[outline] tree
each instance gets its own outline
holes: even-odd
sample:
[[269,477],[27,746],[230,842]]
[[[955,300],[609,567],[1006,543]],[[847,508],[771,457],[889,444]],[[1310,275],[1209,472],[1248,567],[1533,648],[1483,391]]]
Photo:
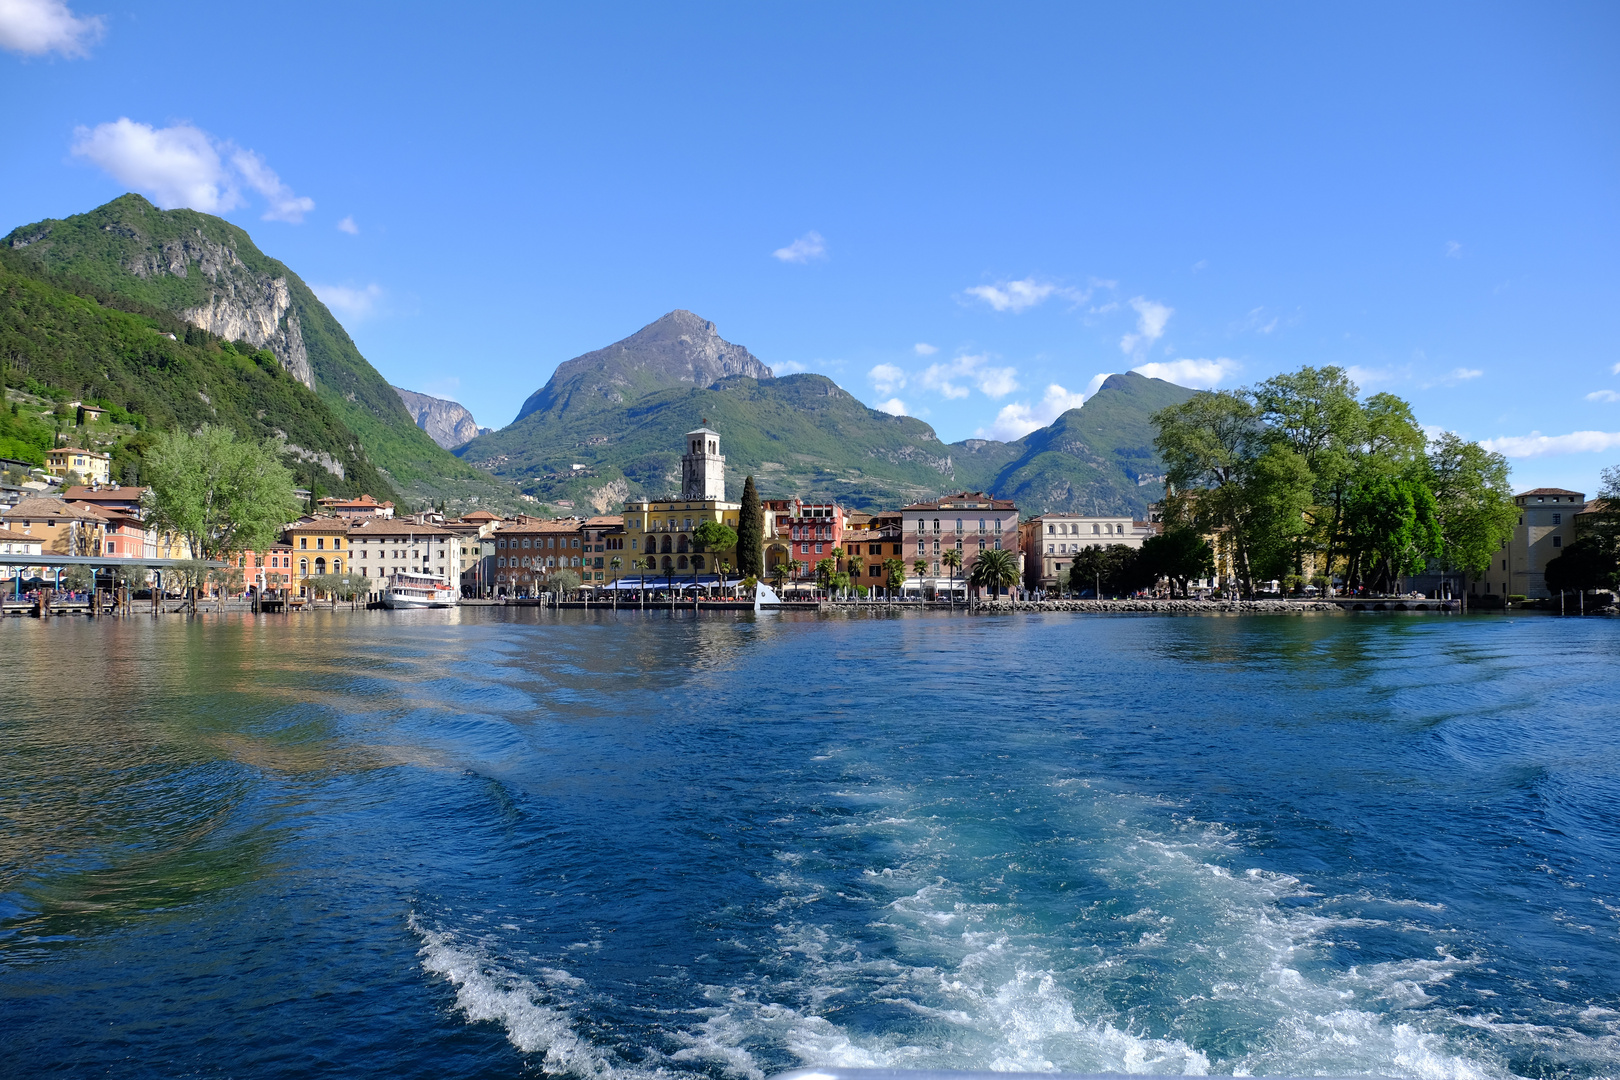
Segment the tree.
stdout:
[[557,569],[547,576],[546,583],[551,590],[564,595],[572,593],[581,587],[581,577],[576,571],[569,569]]
[[1412,478],[1386,475],[1367,479],[1353,489],[1346,504],[1347,553],[1350,559],[1346,582],[1366,582],[1383,591],[1393,591],[1398,577],[1422,571],[1428,558],[1439,554],[1441,543],[1433,496],[1426,485]]
[[916,575],[920,579],[927,573],[928,565],[926,561],[922,559],[917,559],[912,563],[912,568]]
[[952,585],[951,592],[952,601],[954,604],[954,584],[963,561],[962,552],[958,549],[953,547],[947,549],[942,555],[942,562],[950,569]]
[[1562,554],[1548,562],[1545,569],[1545,581],[1550,592],[1577,591],[1581,592],[1614,589],[1620,584],[1620,560],[1598,535],[1590,534],[1580,537],[1562,550]]
[[146,567],[130,565],[121,565],[115,572],[115,577],[118,583],[133,590],[145,587],[150,578],[150,572]]
[[193,435],[178,430],[155,438],[147,454],[144,469],[148,490],[143,498],[150,527],[179,534],[186,540],[194,557],[209,559],[244,550],[261,550],[274,542],[284,524],[297,516],[298,508],[293,493],[293,474],[279,461],[273,443],[256,444],[238,440],[231,429],[205,424]]
[[897,593],[903,590],[905,579],[905,564],[900,558],[888,558],[883,563],[885,587],[892,593]]
[[82,565],[74,565],[66,568],[61,575],[61,584],[68,592],[90,592],[94,587],[94,573],[90,567]]
[[819,559],[814,568],[815,578],[818,584],[824,588],[831,589],[833,584],[833,579],[837,571],[836,561],[830,557]]
[[1159,429],[1154,444],[1166,466],[1166,486],[1183,494],[1179,500],[1167,501],[1170,522],[1194,527],[1204,534],[1226,528],[1233,540],[1235,570],[1243,593],[1252,594],[1251,550],[1254,538],[1253,499],[1256,462],[1267,446],[1260,410],[1243,394],[1223,391],[1201,394],[1154,414],[1153,420]]
[[1170,580],[1172,598],[1177,594],[1177,587],[1182,598],[1187,598],[1191,579],[1209,577],[1214,571],[1213,551],[1207,541],[1194,529],[1183,527],[1168,527],[1162,534],[1145,539],[1141,549],[1142,567],[1145,575]]
[[992,596],[999,597],[1000,588],[1015,585],[1018,577],[1017,564],[1012,553],[998,548],[984,551],[977,556],[971,569],[970,581],[974,586],[992,589]]
[[1509,481],[1509,465],[1504,457],[1446,431],[1431,442],[1427,459],[1427,482],[1434,495],[1436,516],[1440,531],[1440,560],[1442,569],[1477,575],[1485,573],[1493,557],[1511,537],[1518,515]]
[[737,531],[722,523],[711,519],[705,519],[698,524],[693,533],[694,550],[698,552],[720,553],[736,548],[739,542]]
[[858,586],[865,571],[866,561],[864,557],[860,555],[857,548],[856,552],[850,555],[846,563],[851,580]]
[[773,566],[770,571],[770,576],[779,593],[784,588],[791,571],[791,561],[785,560]]
[[737,568],[742,574],[757,576],[763,572],[763,512],[753,478],[750,474],[745,480],[736,534]]

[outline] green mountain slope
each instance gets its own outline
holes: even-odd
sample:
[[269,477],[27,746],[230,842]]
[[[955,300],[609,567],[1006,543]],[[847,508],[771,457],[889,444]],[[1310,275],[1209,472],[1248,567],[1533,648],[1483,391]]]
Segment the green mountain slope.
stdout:
[[990,486],[999,497],[1013,499],[1030,512],[1063,511],[1090,514],[1126,513],[1144,519],[1148,505],[1163,495],[1163,468],[1153,447],[1152,413],[1192,397],[1196,391],[1134,373],[1112,375],[1080,408],[1067,411],[1052,424],[1006,446],[1017,452],[997,472]]
[[1162,494],[1148,415],[1193,391],[1137,375],[1115,376],[1081,408],[1016,443],[973,440],[944,445],[926,422],[871,410],[824,376],[809,374],[771,377],[768,368],[742,348],[721,340],[712,323],[677,310],[615,344],[566,362],[525,404],[516,422],[457,449],[465,459],[517,483],[537,497],[605,512],[631,496],[668,494],[678,487],[682,435],[705,421],[722,433],[730,496],[739,497],[743,476],[754,474],[765,497],[828,496],[864,510],[892,507],[964,486],[1018,499],[1027,513],[1059,509],[1141,514]]
[[185,209],[161,211],[139,195],[128,194],[88,213],[19,227],[3,238],[5,247],[97,288],[176,315],[225,339],[241,339],[269,349],[288,372],[307,386],[358,436],[368,455],[402,487],[421,495],[443,494],[459,481],[479,481],[478,474],[432,441],[413,421],[386,380],[365,360],[338,321],[296,274],[258,249],[246,232],[219,218]]
[[[320,398],[287,372],[269,350],[239,351],[236,346],[190,326],[172,315],[42,270],[37,262],[0,248],[0,372],[8,386],[113,405],[113,416],[143,430],[220,423],[254,439],[277,438],[285,442],[284,458],[303,483],[317,482],[330,493],[392,495],[392,490],[351,430]],[[117,481],[138,481],[140,434],[132,440],[110,439]]]

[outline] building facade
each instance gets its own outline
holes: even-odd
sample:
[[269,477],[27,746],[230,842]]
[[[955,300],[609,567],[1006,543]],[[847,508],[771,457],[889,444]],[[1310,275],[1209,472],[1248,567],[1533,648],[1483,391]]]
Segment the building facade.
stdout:
[[420,574],[435,577],[451,586],[460,586],[462,549],[457,534],[440,526],[412,520],[378,516],[352,520],[334,519],[346,525],[351,569],[372,582],[372,591],[377,592],[389,576],[398,573]]
[[1031,589],[1055,589],[1059,587],[1061,575],[1071,569],[1074,556],[1086,548],[1119,545],[1138,549],[1147,538],[1156,534],[1161,527],[1155,522],[1135,520],[1128,516],[1092,516],[1065,514],[1048,514],[1030,519],[1019,526],[1019,546],[1025,558],[1025,583]]
[[742,505],[725,500],[724,457],[719,453],[720,434],[705,426],[686,434],[682,464],[682,496],[677,499],[643,499],[627,501],[623,516],[624,541],[628,544],[626,565],[649,577],[661,573],[696,575],[711,574],[722,564],[736,567],[736,550],[699,552],[693,533],[704,520],[712,520],[736,530]]
[[1563,547],[1574,541],[1576,516],[1585,509],[1586,503],[1583,493],[1557,488],[1537,488],[1515,496],[1514,503],[1519,509],[1519,517],[1511,539],[1495,554],[1488,570],[1469,582],[1469,592],[1497,596],[1521,595],[1531,599],[1547,598],[1551,595],[1545,584],[1546,563],[1562,554]]
[[502,523],[495,532],[495,590],[498,595],[515,596],[534,596],[544,591],[543,584],[559,570],[570,570],[579,575],[583,584],[584,535],[582,519],[573,518],[548,520],[520,518],[515,521]]
[[[916,576],[915,564],[920,561],[925,564],[922,578],[932,585],[966,579],[979,554],[988,550],[1018,551],[1018,514],[1015,501],[996,499],[983,492],[962,492],[933,500],[909,505],[901,509],[902,549],[907,575]],[[954,575],[941,556],[950,548],[960,552],[962,561]]]
[[70,473],[77,474],[86,484],[107,484],[110,479],[110,454],[79,448],[57,448],[46,451],[46,469],[50,474],[64,478]]
[[843,551],[845,557],[836,561],[837,570],[848,570],[847,556],[852,553],[846,549],[847,521],[845,508],[833,502],[811,503],[796,498],[788,500],[771,500],[762,504],[765,518],[764,544],[765,550],[764,567],[768,577],[775,566],[785,561],[795,563],[793,581],[814,578],[816,564],[832,556],[835,549]]

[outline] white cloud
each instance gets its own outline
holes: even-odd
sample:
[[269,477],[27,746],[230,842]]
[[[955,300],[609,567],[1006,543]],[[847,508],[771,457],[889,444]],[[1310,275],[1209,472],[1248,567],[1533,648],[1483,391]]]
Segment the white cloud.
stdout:
[[302,222],[303,215],[315,209],[313,198],[297,196],[255,152],[237,149],[231,156],[232,163],[251,187],[265,197],[269,205],[262,216],[263,220],[278,220],[296,224]]
[[1018,313],[1041,304],[1053,296],[1065,297],[1077,303],[1084,302],[1090,295],[1089,291],[1081,291],[1038,280],[1032,277],[1020,280],[1004,281],[991,285],[974,286],[964,290],[966,294],[986,302],[996,311]]
[[1480,377],[1484,374],[1483,369],[1472,369],[1459,367],[1452,370],[1448,377],[1452,380],[1459,382],[1466,381]]
[[359,235],[360,229],[352,215],[346,216],[337,223],[336,228],[339,230],[351,235]]
[[101,16],[76,16],[62,0],[0,0],[0,48],[26,55],[41,55],[54,52],[67,57],[86,57],[89,46],[100,40],[106,28]]
[[888,364],[878,364],[868,371],[868,377],[879,394],[889,395],[894,393],[897,389],[905,387],[907,382],[906,373],[896,365]]
[[932,355],[938,352],[937,346],[922,342],[918,342],[912,347],[917,356],[927,356]]
[[896,397],[882,402],[875,406],[877,410],[897,416],[908,415],[908,410],[906,404]]
[[1242,365],[1229,358],[1220,357],[1213,359],[1200,358],[1196,359],[1186,358],[1168,362],[1157,362],[1140,365],[1131,370],[1148,377],[1160,379],[1182,386],[1204,389],[1213,389],[1239,370]]
[[824,238],[818,232],[811,230],[787,246],[776,250],[772,253],[774,258],[784,262],[803,263],[816,259],[823,259],[827,258]]
[[780,376],[808,371],[808,366],[802,362],[791,360],[772,363],[771,369],[774,376]]
[[1611,369],[1611,374],[1620,375],[1620,363],[1616,363]]
[[1605,389],[1592,392],[1585,395],[1585,400],[1607,402],[1611,403],[1616,402],[1620,402],[1620,392]]
[[[1050,424],[1069,409],[1078,408],[1090,393],[1070,392],[1059,384],[1049,384],[1041,401],[1033,405],[1026,403],[1012,403],[1002,408],[991,427],[977,429],[976,437],[1010,441],[1019,439],[1033,431]],[[1093,385],[1100,385],[1099,380],[1093,379]]]
[[1130,305],[1138,314],[1137,330],[1122,337],[1120,344],[1121,351],[1129,355],[1144,352],[1163,335],[1166,324],[1173,313],[1173,309],[1163,304],[1139,296],[1130,300]]
[[384,295],[384,290],[375,283],[362,287],[334,285],[322,285],[311,283],[310,287],[322,302],[330,308],[352,320],[358,321],[370,317],[375,311],[377,303]]
[[1347,369],[1347,374],[1360,390],[1365,391],[1380,386],[1392,385],[1404,381],[1410,377],[1410,369],[1393,367],[1369,368],[1351,364]]
[[1453,240],[1446,241],[1444,252],[1446,257],[1455,258],[1460,258],[1463,246],[1460,242]]
[[1544,436],[1538,431],[1533,431],[1529,436],[1513,436],[1481,440],[1480,445],[1487,450],[1513,458],[1524,458],[1573,453],[1603,452],[1620,446],[1620,432],[1581,431],[1559,436]]
[[1016,368],[996,366],[990,363],[988,354],[967,354],[950,361],[931,365],[915,379],[919,385],[935,390],[950,399],[966,398],[973,386],[991,398],[1003,397],[1018,389]]
[[1095,394],[1113,373],[1103,372],[1094,375],[1084,392],[1085,396],[1089,397]]
[[208,213],[223,213],[244,204],[239,187],[244,184],[264,196],[269,204],[262,218],[296,223],[316,205],[311,198],[298,196],[255,153],[215,139],[196,127],[182,123],[160,129],[125,118],[76,131],[72,153],[97,165],[121,183],[148,194],[164,209],[186,207]]

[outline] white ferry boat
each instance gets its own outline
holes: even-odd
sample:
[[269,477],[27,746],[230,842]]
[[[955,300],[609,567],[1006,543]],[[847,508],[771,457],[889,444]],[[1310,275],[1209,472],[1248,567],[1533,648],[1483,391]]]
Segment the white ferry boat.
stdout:
[[382,598],[385,607],[392,609],[438,608],[455,606],[459,603],[456,589],[435,576],[409,573],[396,573],[388,578]]

